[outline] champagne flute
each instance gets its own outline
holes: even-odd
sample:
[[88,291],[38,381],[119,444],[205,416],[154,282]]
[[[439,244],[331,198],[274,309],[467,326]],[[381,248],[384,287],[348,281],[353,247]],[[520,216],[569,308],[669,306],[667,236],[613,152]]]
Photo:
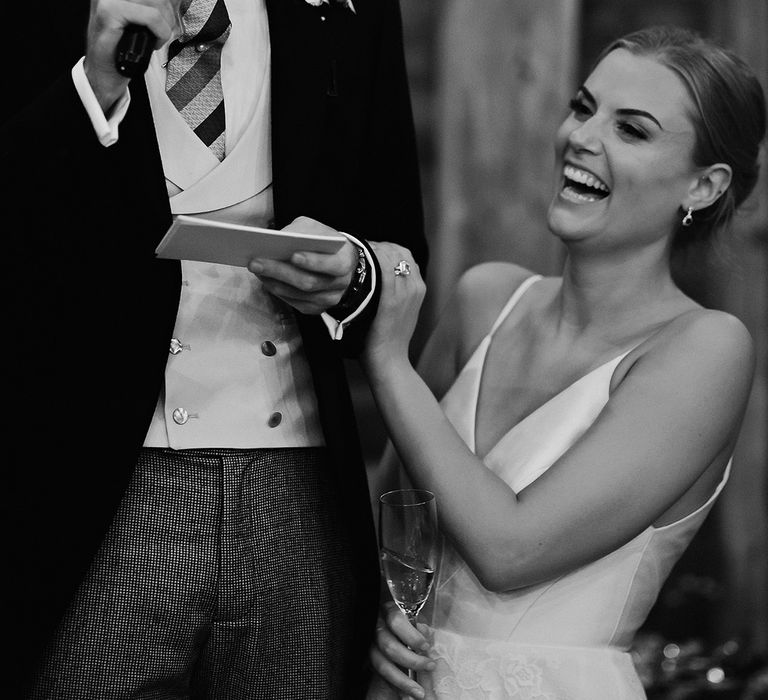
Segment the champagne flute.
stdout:
[[[416,626],[417,617],[429,597],[438,565],[439,547],[435,497],[432,492],[420,489],[402,489],[383,493],[379,499],[379,542],[382,571],[393,600],[404,613],[411,624]],[[408,675],[415,680],[415,672],[409,668]]]

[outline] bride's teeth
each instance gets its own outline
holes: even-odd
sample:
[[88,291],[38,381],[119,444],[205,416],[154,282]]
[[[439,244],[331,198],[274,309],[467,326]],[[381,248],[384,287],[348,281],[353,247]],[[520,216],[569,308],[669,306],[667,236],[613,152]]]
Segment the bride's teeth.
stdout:
[[579,203],[586,202],[592,202],[599,201],[599,198],[595,195],[590,195],[576,192],[576,191],[568,187],[567,187],[562,190],[561,195],[568,200]]
[[607,192],[609,191],[606,185],[600,180],[591,174],[587,172],[570,165],[566,165],[564,168],[564,175],[569,179],[596,189]]

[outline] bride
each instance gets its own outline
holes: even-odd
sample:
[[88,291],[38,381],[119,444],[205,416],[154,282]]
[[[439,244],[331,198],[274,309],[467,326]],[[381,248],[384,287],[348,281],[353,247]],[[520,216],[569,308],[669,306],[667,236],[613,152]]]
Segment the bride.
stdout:
[[[394,447],[412,485],[434,491],[445,542],[440,572],[432,594],[430,627],[412,628],[392,604],[384,607],[371,659],[376,674],[368,697],[507,698],[645,698],[627,650],[668,573],[694,535],[729,477],[732,454],[753,378],[754,346],[744,326],[729,314],[702,308],[673,283],[669,262],[671,247],[704,238],[722,229],[756,183],[758,150],[765,131],[765,100],[757,80],[737,57],[689,32],[668,27],[640,30],[609,45],[576,95],[556,136],[556,184],[547,226],[568,249],[562,277],[541,277],[510,263],[486,263],[464,273],[448,312],[434,330],[415,371],[409,360],[409,344],[425,289],[409,251],[383,242],[375,247],[385,273],[381,307],[362,362]],[[408,668],[418,671],[418,683],[405,675]]]

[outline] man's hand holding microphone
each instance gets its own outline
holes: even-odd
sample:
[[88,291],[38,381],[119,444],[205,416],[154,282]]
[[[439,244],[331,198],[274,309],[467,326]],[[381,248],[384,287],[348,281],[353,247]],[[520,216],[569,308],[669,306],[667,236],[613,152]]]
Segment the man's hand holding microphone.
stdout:
[[130,79],[144,73],[148,64],[151,52],[181,34],[181,23],[179,15],[179,0],[92,0],[87,35],[87,46],[84,66],[85,74],[105,114],[124,92]]

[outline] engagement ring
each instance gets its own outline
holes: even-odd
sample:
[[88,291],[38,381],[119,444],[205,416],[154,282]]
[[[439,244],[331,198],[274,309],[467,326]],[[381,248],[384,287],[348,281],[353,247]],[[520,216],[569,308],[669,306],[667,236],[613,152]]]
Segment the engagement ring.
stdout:
[[410,274],[410,266],[407,261],[401,260],[394,268],[394,273],[396,277],[401,275],[406,276]]

